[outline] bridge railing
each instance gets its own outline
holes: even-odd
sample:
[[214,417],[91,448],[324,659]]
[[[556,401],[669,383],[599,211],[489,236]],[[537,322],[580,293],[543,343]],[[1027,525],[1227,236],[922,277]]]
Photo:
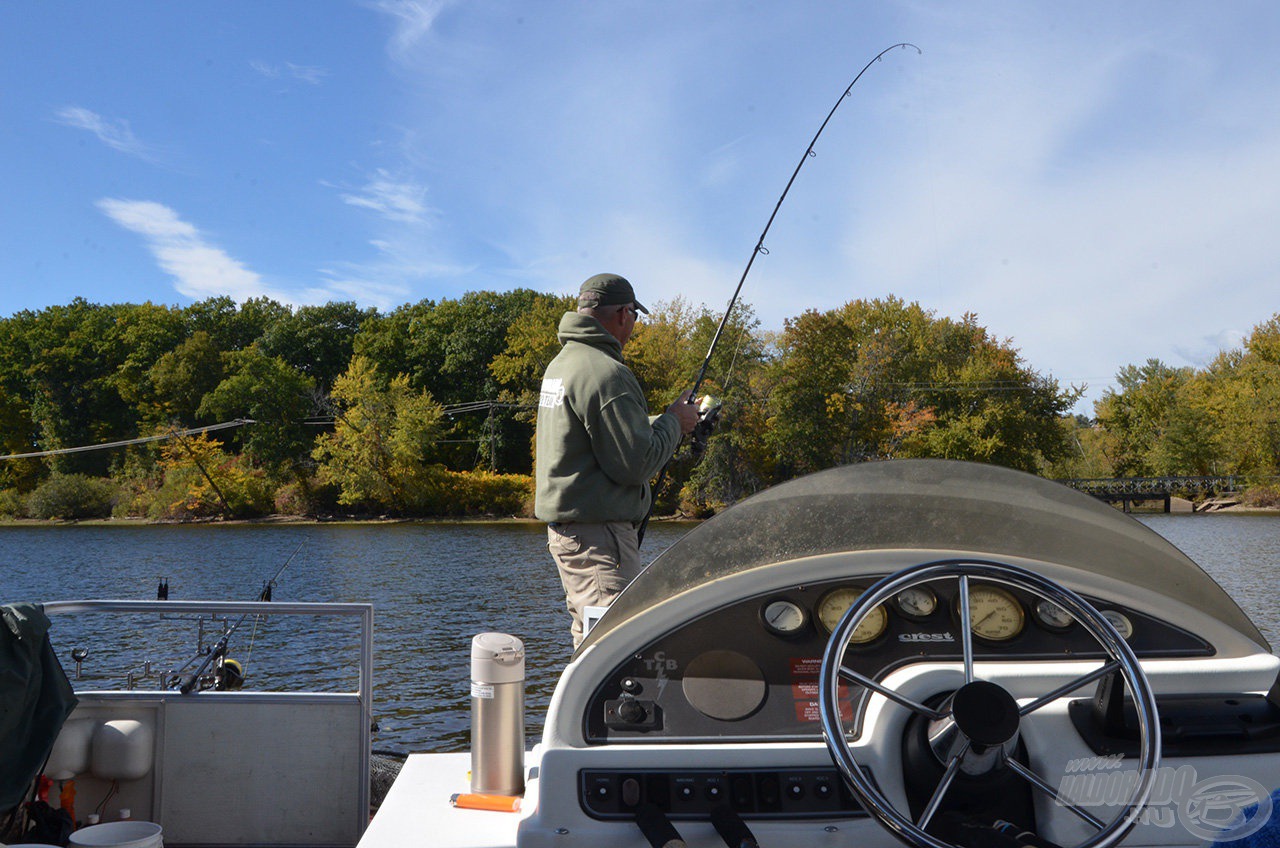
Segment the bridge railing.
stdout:
[[1144,496],[1151,497],[1166,497],[1176,495],[1217,495],[1239,491],[1244,488],[1245,477],[1237,475],[1208,475],[1204,476],[1171,476],[1063,479],[1058,481],[1070,487],[1089,494],[1101,497]]

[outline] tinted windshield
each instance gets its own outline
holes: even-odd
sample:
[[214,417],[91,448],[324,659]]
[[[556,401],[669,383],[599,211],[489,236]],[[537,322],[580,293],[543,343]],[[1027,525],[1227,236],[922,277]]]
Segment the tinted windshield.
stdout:
[[807,476],[758,494],[699,526],[661,555],[622,593],[583,645],[650,606],[717,578],[760,566],[841,551],[892,549],[948,550],[1052,562],[1108,576],[1202,609],[1262,645],[1268,642],[1229,596],[1197,565],[1159,535],[1113,507],[1054,482],[1000,467],[940,460],[900,460],[846,466]]

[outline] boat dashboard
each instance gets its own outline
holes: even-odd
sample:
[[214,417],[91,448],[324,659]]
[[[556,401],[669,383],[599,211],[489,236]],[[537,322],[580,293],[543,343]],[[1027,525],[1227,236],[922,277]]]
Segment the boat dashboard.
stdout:
[[[882,574],[854,581],[839,579],[772,590],[727,604],[676,627],[644,645],[607,674],[596,689],[583,716],[585,741],[590,745],[624,741],[635,743],[821,739],[818,706],[819,665],[828,641],[847,608]],[[919,662],[958,663],[962,658],[958,627],[960,607],[956,581],[939,580],[901,591],[892,601],[875,608],[858,630],[845,654],[845,664],[874,680],[884,679],[896,669]],[[1102,660],[1106,654],[1098,644],[1062,607],[1022,590],[996,584],[976,584],[971,588],[974,652],[977,662],[1042,662]],[[1113,600],[1087,598],[1112,623],[1141,658],[1207,657],[1215,652],[1210,642],[1174,623]],[[859,714],[870,693],[861,688],[846,690],[845,708]]]
[[[1280,700],[1271,692],[1280,664],[1258,629],[1214,581],[1166,540],[1112,507],[1050,481],[996,467],[932,460],[861,464],[815,474],[757,495],[699,526],[655,560],[612,605],[577,650],[553,694],[529,792],[535,807],[518,828],[521,847],[645,843],[633,826],[638,810],[656,808],[685,831],[717,845],[709,822],[717,809],[728,808],[757,831],[761,845],[841,844],[896,845],[900,841],[871,816],[828,745],[846,746],[862,775],[910,819],[938,812],[930,827],[948,845],[964,844],[943,820],[961,814],[1023,823],[1054,844],[1088,844],[1098,822],[1064,813],[1052,790],[1082,769],[1139,763],[1155,732],[1143,705],[1091,621],[1084,622],[1055,599],[998,573],[1004,567],[1060,585],[1122,641],[1160,710],[1164,761],[1206,775],[1244,775],[1258,796],[1280,784]],[[933,749],[945,729],[920,716],[942,714],[975,681],[1003,692],[1017,730],[1005,743],[1011,771],[992,781],[956,777],[944,804],[930,807],[946,761]],[[991,577],[922,579],[864,605],[858,599],[906,569],[995,565]],[[1174,833],[1154,819],[1137,824],[1123,845],[1200,845],[1205,838],[1185,828]],[[834,632],[840,681],[825,695],[823,667]],[[834,733],[823,713],[824,696],[840,718]]]

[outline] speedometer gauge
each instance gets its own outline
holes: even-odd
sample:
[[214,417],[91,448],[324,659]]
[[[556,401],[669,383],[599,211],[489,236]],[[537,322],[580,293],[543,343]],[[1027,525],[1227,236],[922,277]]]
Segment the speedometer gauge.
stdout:
[[[991,641],[1005,641],[1013,638],[1021,633],[1025,624],[1025,614],[1020,603],[1010,592],[997,587],[986,585],[971,585],[969,590],[970,628],[973,634]],[[957,598],[957,613],[959,609],[959,598]]]
[[[861,595],[863,591],[853,588],[844,587],[831,590],[819,600],[817,611],[818,620],[828,633],[834,632],[845,613]],[[870,642],[882,635],[888,624],[888,613],[883,605],[878,605],[868,613],[850,637],[850,644],[862,644]]]

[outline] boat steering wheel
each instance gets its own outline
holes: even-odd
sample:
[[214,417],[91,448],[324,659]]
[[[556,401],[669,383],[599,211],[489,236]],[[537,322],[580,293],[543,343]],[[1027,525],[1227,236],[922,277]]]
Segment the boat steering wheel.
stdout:
[[[1118,844],[1136,823],[1149,798],[1159,765],[1161,742],[1155,697],[1136,655],[1115,629],[1094,607],[1070,589],[1024,568],[996,562],[965,559],[952,559],[909,567],[878,581],[848,609],[829,639],[822,660],[819,704],[824,737],[834,761],[862,806],[903,843],[921,848],[957,848],[925,831],[959,772],[980,773],[996,769],[1011,769],[1040,791],[1056,798],[1056,788],[1012,756],[1021,718],[1057,699],[1118,670],[1134,699],[1139,729],[1139,777],[1116,816],[1106,823],[1074,804],[1058,801],[1097,831],[1076,848],[1106,848]],[[1023,705],[999,685],[975,678],[969,595],[970,579],[1016,587],[1049,600],[1067,611],[1104,649],[1109,659],[1099,668]],[[877,606],[909,587],[941,578],[958,579],[964,684],[937,708],[929,707],[876,682],[843,663],[854,631]],[[929,739],[945,770],[927,805],[914,821],[890,802],[856,760],[840,713],[839,684],[861,685],[931,721]]]

